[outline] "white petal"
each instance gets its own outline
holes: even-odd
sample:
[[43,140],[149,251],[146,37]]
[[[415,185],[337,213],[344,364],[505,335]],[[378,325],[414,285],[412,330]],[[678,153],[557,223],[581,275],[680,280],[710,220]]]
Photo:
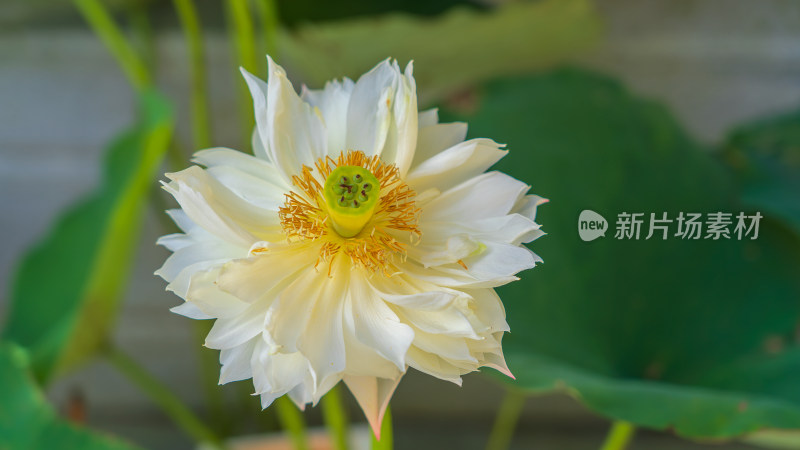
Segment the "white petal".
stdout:
[[247,202],[206,172],[197,166],[192,166],[180,172],[167,174],[171,181],[163,187],[173,195],[190,219],[210,233],[234,245],[249,247],[254,241],[280,239],[282,233],[277,212],[264,209]]
[[229,262],[222,267],[217,281],[219,288],[248,303],[254,302],[272,293],[276,296],[290,283],[296,279],[300,272],[307,271],[309,265],[313,265],[319,255],[314,249],[302,245],[297,247],[272,248],[268,247],[266,251],[255,256]]
[[341,81],[336,80],[328,82],[322,90],[311,90],[304,87],[302,91],[302,99],[311,105],[317,107],[321,112],[327,135],[328,152],[330,156],[335,157],[348,150],[346,146],[347,126],[347,114],[350,97],[355,83],[351,80],[346,78]]
[[174,307],[170,309],[171,312],[182,315],[189,318],[197,320],[204,320],[213,319],[213,317],[208,315],[204,313],[195,305],[190,302],[185,302],[180,305]]
[[231,382],[243,380],[253,377],[251,360],[256,344],[260,339],[256,337],[241,345],[231,348],[220,350],[220,360],[221,366],[219,384],[225,384]]
[[420,129],[437,124],[438,122],[438,108],[432,108],[427,110],[419,112],[418,117],[418,125]]
[[323,124],[319,112],[300,99],[288,79],[284,70],[268,56],[269,76],[266,85],[259,79],[243,69],[242,71],[253,97],[256,114],[256,121],[262,142],[266,143],[266,150],[268,157],[284,175],[284,179],[289,182],[291,176],[300,173],[302,165],[312,166],[316,161],[327,154],[327,141]]
[[429,126],[421,127],[418,133],[416,150],[412,168],[433,157],[443,151],[465,141],[467,133],[467,124],[462,122],[453,122],[455,123],[432,124]]
[[310,373],[310,367],[307,359],[299,353],[271,353],[267,345],[262,341],[257,343],[251,359],[251,364],[253,368],[253,381],[257,394],[272,394],[279,396],[286,394],[298,385],[303,383],[305,379]]
[[183,231],[188,234],[193,230],[198,229],[202,229],[195,222],[191,220],[188,216],[182,209],[177,208],[173,209],[166,210],[166,212],[177,226]]
[[478,278],[469,271],[457,264],[438,266],[426,268],[410,259],[397,265],[397,270],[411,278],[415,278],[430,283],[445,287],[462,289],[465,288],[485,288],[501,286],[518,279],[512,275],[495,277],[482,279]]
[[500,145],[489,139],[474,139],[454,146],[430,158],[416,166],[407,176],[406,181],[411,188],[418,192],[433,188],[444,191],[482,173],[502,158],[508,152],[501,149]]
[[398,80],[401,76],[398,69],[387,58],[366,74],[362,75],[355,84],[349,102],[347,118],[347,130],[346,147],[350,150],[359,150],[364,152],[369,156],[379,154],[383,148],[390,128],[392,104],[397,88]]
[[462,383],[461,376],[466,372],[440,357],[435,354],[424,351],[414,346],[409,349],[407,357],[410,366],[422,372],[446,381],[449,381],[461,386]]
[[191,302],[195,305],[204,313],[210,316],[218,318],[221,317],[226,318],[235,317],[244,312],[251,305],[242,301],[234,296],[219,289],[216,282],[220,272],[221,268],[216,268],[195,273],[192,277],[187,293],[186,300]]
[[485,249],[476,255],[464,259],[463,261],[468,268],[468,274],[478,280],[487,280],[504,279],[513,276],[519,272],[533,267],[543,261],[538,256],[525,247],[513,245],[489,242],[485,244]]
[[489,333],[510,331],[506,319],[505,310],[501,300],[494,289],[468,289],[464,291],[473,298],[472,304],[474,308],[476,316],[489,327]]
[[211,239],[199,242],[187,236],[187,239],[191,239],[191,244],[175,251],[155,273],[165,279],[166,281],[171,282],[186,268],[202,262],[212,262],[216,264],[220,264],[229,260],[246,256],[241,247],[234,246],[218,239]]
[[364,412],[376,438],[380,440],[380,430],[384,415],[390,400],[400,380],[399,376],[393,379],[380,378],[367,376],[345,376],[343,380],[353,395]]
[[218,318],[205,339],[205,345],[210,348],[219,349],[227,349],[242,345],[259,335],[265,331],[264,322],[265,313],[271,302],[265,301],[260,301],[249,305],[246,309],[238,314],[227,317]]
[[404,178],[412,163],[417,143],[418,121],[416,86],[413,76],[413,62],[409,62],[403,75],[398,78],[396,95],[392,103],[392,118],[389,136],[392,139],[387,139],[387,143],[381,153],[381,160],[392,163],[397,166],[400,176]]
[[279,347],[280,351],[289,353],[299,351],[309,360],[313,370],[315,386],[318,390],[328,376],[345,370],[345,356],[342,313],[348,272],[339,273],[335,271],[348,270],[344,264],[337,264],[331,277],[325,272],[319,272],[311,265],[280,293],[279,298],[273,304],[267,316],[266,325],[270,336]]
[[384,302],[377,294],[375,290],[358,274],[354,273],[351,279],[349,295],[356,337],[362,343],[377,350],[380,355],[393,363],[399,370],[404,371],[406,366],[405,354],[414,337],[414,331],[407,325],[402,323],[398,317]]
[[538,206],[547,203],[549,200],[536,195],[526,195],[518,201],[513,210],[515,212],[531,220],[535,220]]
[[281,174],[275,166],[269,162],[261,158],[252,156],[248,154],[234,150],[225,148],[213,148],[199,151],[193,155],[192,161],[208,168],[227,167],[234,168],[274,185],[278,188],[284,191],[292,189],[283,179]]
[[480,219],[507,215],[515,205],[520,197],[529,189],[527,185],[509,176],[499,172],[489,172],[471,179],[443,193],[438,197],[429,202],[422,213],[419,221],[442,222],[467,222]]

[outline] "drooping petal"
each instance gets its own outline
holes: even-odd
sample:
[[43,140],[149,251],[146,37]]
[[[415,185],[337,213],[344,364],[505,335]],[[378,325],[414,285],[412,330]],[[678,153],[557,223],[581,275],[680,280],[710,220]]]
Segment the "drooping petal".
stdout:
[[381,378],[372,376],[345,376],[343,380],[353,395],[364,412],[376,438],[381,439],[381,425],[390,400],[401,378],[399,377],[392,379]]
[[222,367],[220,373],[219,384],[225,384],[231,382],[243,380],[254,377],[251,362],[252,355],[260,338],[254,337],[244,344],[230,348],[220,350],[220,363]]
[[343,301],[347,286],[347,268],[345,264],[337,264],[338,272],[329,277],[326,273],[309,266],[281,291],[279,298],[273,303],[267,315],[265,324],[269,335],[282,352],[300,352],[309,360],[317,390],[332,375],[344,371],[346,362],[344,345],[343,324]]

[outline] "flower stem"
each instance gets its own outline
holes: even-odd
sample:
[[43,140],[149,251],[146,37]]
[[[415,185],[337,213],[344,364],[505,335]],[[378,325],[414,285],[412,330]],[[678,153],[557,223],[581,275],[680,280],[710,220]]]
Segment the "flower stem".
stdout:
[[[249,8],[248,0],[227,0],[229,24],[237,56],[237,64],[252,73],[257,72],[257,64],[254,29]],[[238,85],[240,113],[243,136],[243,146],[250,142],[254,124],[254,117],[251,111],[248,89],[243,80],[239,79]]]
[[309,446],[306,438],[305,425],[303,417],[296,405],[285,395],[276,399],[275,404],[281,425],[289,434],[294,444],[295,450],[308,450]]
[[393,450],[393,439],[392,416],[391,411],[388,405],[381,425],[380,432],[381,437],[379,441],[375,437],[373,433],[372,437],[372,450]]
[[201,26],[195,5],[193,0],[172,0],[179,17],[186,42],[192,78],[191,83],[191,96],[192,130],[195,148],[199,149],[211,147],[211,124],[209,116],[209,103],[207,95],[207,75],[205,61],[205,52]]
[[326,394],[322,400],[322,410],[325,422],[336,450],[348,450],[348,423],[347,414],[341,399],[341,390],[338,384]]
[[[200,380],[204,389],[208,409],[209,417],[218,432],[225,436],[229,431],[229,417],[225,414],[224,401],[221,388],[218,383],[219,375],[219,351],[197,345],[200,368]],[[203,342],[210,331],[214,321],[208,320],[199,320],[194,322],[194,327],[195,337],[199,342]]]
[[202,422],[196,416],[172,391],[156,379],[130,357],[119,350],[111,348],[106,353],[106,357],[111,364],[150,397],[181,429],[198,442],[209,443],[221,448],[221,440]]
[[265,53],[272,55],[275,59],[277,50],[277,39],[279,22],[276,2],[273,0],[256,0],[256,5],[258,9],[261,29],[262,46]]
[[150,86],[151,78],[146,66],[126,39],[119,27],[115,24],[107,10],[99,0],[75,0],[76,6],[90,26],[115,58],[130,82],[136,90],[141,91]]
[[503,450],[508,449],[513,438],[514,432],[526,399],[525,395],[517,389],[508,388],[501,404],[488,440],[487,446],[487,450]]
[[625,450],[635,434],[635,428],[633,424],[625,421],[618,420],[613,422],[605,441],[600,450]]

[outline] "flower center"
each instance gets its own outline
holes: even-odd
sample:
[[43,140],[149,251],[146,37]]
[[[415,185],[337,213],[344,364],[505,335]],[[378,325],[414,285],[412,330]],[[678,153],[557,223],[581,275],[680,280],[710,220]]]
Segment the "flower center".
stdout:
[[304,165],[300,173],[291,179],[296,188],[287,194],[285,203],[279,210],[281,226],[289,242],[304,242],[311,245],[318,245],[320,255],[317,264],[324,261],[330,263],[339,255],[346,255],[354,265],[373,272],[378,271],[388,274],[393,258],[405,258],[405,246],[420,234],[417,225],[419,211],[414,202],[415,193],[400,179],[397,166],[384,164],[378,156],[367,157],[362,151],[342,152],[337,159],[329,157],[318,159],[314,169]]
[[324,186],[323,195],[334,230],[343,237],[349,238],[358,234],[370,220],[380,197],[380,183],[370,171],[360,166],[340,166],[333,170],[328,176]]

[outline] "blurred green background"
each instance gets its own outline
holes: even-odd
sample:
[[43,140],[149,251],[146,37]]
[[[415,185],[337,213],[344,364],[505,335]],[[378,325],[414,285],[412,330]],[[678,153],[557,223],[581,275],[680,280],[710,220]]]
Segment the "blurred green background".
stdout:
[[[50,437],[70,448],[124,445],[78,431],[57,417],[66,417],[146,448],[192,448],[193,442],[119,371],[127,359],[109,348],[122,349],[223,435],[242,435],[278,429],[274,410],[260,413],[247,381],[216,389],[215,352],[200,348],[200,329],[167,309],[179,302],[152,273],[168,254],[152,243],[170,230],[161,211],[169,205],[155,182],[166,169],[183,166],[198,142],[246,150],[251,108],[235,66],[242,65],[263,76],[267,50],[287,69],[296,86],[320,87],[329,78],[359,75],[389,55],[403,64],[413,58],[421,108],[439,106],[442,119],[469,121],[471,137],[487,136],[508,144],[510,153],[497,167],[532,185],[532,192],[552,200],[539,210],[538,220],[548,234],[530,245],[546,263],[522,275],[522,281],[501,289],[512,331],[504,340],[508,362],[518,381],[506,384],[490,372],[466,376],[463,389],[410,371],[392,400],[397,449],[484,448],[499,409],[512,418],[522,408],[510,449],[598,449],[611,420],[630,421],[640,427],[633,449],[752,448],[753,442],[774,444],[785,435],[751,433],[765,428],[800,429],[800,45],[800,4],[793,1],[671,0],[410,1],[299,1],[270,2],[197,2],[202,27],[212,130],[201,136],[191,126],[197,112],[185,42],[172,1],[103,0],[147,70],[136,90],[88,26],[73,2],[6,0],[0,7],[0,231],[0,323],[0,448],[47,448]],[[612,225],[620,212],[762,212],[759,240],[614,240],[613,232],[595,242],[582,242],[577,235],[577,218],[583,208],[600,212]],[[234,3],[248,5],[250,30],[236,20]],[[304,414],[311,427],[323,423],[319,407]],[[361,414],[347,395],[351,420],[361,421]],[[800,448],[800,441],[788,432],[787,448]]]

